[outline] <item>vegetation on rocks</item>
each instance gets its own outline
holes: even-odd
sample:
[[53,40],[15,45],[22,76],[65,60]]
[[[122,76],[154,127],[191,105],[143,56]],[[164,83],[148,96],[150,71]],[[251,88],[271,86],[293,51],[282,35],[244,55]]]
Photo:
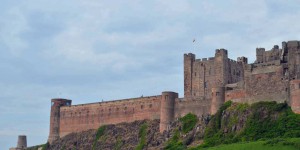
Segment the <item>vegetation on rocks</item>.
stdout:
[[[226,144],[240,142],[279,138],[287,138],[300,137],[300,115],[293,113],[286,103],[266,102],[260,102],[252,104],[251,106],[243,104],[234,104],[233,106],[231,102],[226,102],[212,118],[205,132],[204,140],[204,144],[199,147],[209,147],[222,144]],[[240,126],[239,130],[236,129]]]
[[199,118],[195,115],[190,113],[177,120],[170,124],[169,129],[162,134],[159,131],[159,120],[155,120],[149,121],[145,120],[128,123],[123,123],[115,125],[108,125],[99,127],[98,130],[90,130],[77,133],[72,133],[59,140],[55,141],[54,144],[44,146],[47,150],[68,149],[99,149],[103,150],[136,149],[134,150],[151,149],[182,150],[199,150],[203,149],[208,150],[221,149],[219,150],[252,149],[261,149],[265,150],[274,149],[285,149],[289,150],[300,149],[300,115],[293,113],[291,109],[286,103],[266,102],[260,102],[249,105],[250,104],[235,103],[228,101],[222,105],[216,114],[211,116],[207,115],[200,116]]
[[147,128],[147,123],[145,122],[146,123],[142,124],[139,130],[139,141],[140,139],[139,143],[135,149],[136,150],[142,150],[146,144],[146,140]]
[[181,118],[180,119],[180,120],[182,124],[182,131],[185,133],[187,133],[192,130],[195,126],[198,120],[196,115],[189,113],[188,114]]
[[185,146],[180,138],[180,134],[178,130],[177,129],[174,133],[174,135],[172,137],[167,143],[164,149],[167,150],[182,150],[186,149],[186,144]]
[[96,136],[94,142],[92,146],[92,149],[95,150],[95,146],[98,141],[100,138],[100,137],[104,135],[104,133],[106,126],[105,125],[100,127],[99,127],[96,133]]

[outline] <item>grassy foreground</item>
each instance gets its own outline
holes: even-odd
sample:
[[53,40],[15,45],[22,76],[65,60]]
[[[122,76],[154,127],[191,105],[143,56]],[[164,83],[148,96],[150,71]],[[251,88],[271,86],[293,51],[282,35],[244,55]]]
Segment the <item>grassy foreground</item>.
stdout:
[[292,138],[290,139],[276,139],[265,141],[246,142],[242,143],[237,143],[225,145],[226,144],[213,147],[205,148],[194,148],[190,150],[300,150],[300,138]]

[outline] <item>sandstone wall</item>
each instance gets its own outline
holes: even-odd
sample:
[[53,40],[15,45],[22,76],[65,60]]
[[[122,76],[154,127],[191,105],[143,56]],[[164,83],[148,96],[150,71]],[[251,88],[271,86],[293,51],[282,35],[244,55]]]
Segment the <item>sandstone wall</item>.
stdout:
[[243,66],[242,62],[238,62],[230,59],[227,60],[228,66],[228,68],[226,76],[228,76],[227,79],[227,84],[231,83],[235,83],[243,80],[244,72]]
[[251,103],[261,101],[274,101],[281,102],[288,101],[289,85],[288,80],[285,79],[283,73],[284,73],[283,69],[283,65],[279,65],[273,64],[274,65],[258,66],[247,66],[249,67],[245,72],[245,90],[246,94],[245,96],[246,98],[244,102],[248,102]]
[[82,131],[90,129],[96,129],[100,126],[106,124],[114,124],[124,122],[132,122],[138,120],[142,120],[147,119],[152,120],[160,118],[160,114],[161,96],[144,97],[107,102],[103,102],[87,104],[67,106],[60,107],[60,138],[70,133]]
[[230,100],[234,102],[243,102],[245,100],[245,96],[246,94],[244,89],[238,89],[234,90],[229,90],[225,92],[225,101],[229,101]]
[[213,84],[214,86],[215,80],[215,72],[216,72],[214,68],[214,58],[205,59],[207,58],[203,59],[197,59],[194,63],[193,68],[194,66],[193,72],[194,70],[192,77],[192,92],[191,92],[193,97],[197,97],[201,96],[206,97],[211,97],[211,88]]
[[211,90],[214,86],[219,85],[221,86],[230,83],[234,83],[243,80],[244,74],[243,62],[246,58],[242,57],[241,61],[235,61],[228,58],[227,50],[223,49],[217,49],[215,53],[215,57],[196,59],[194,54],[184,54],[184,88],[185,98],[189,99],[191,97],[204,97],[209,99],[213,97],[211,97]]
[[290,96],[290,105],[293,111],[296,113],[300,114],[300,80],[292,80],[290,84],[291,93]]
[[181,99],[176,99],[175,104],[175,118],[179,118],[189,113],[191,113],[195,114],[200,117],[201,116],[206,114],[210,114],[211,100],[212,99],[205,99],[201,97],[196,97],[198,98],[194,98],[187,100],[188,99],[179,98]]

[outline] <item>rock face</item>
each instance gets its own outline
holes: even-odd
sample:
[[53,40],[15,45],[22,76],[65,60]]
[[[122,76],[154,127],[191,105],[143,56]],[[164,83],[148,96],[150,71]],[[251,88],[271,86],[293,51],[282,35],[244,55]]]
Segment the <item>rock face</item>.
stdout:
[[[98,150],[124,150],[130,150],[135,149],[138,145],[140,141],[139,130],[143,124],[147,124],[146,135],[146,140],[145,145],[142,149],[152,150],[163,149],[169,139],[173,136],[175,129],[182,130],[182,123],[178,120],[174,122],[170,125],[170,130],[160,133],[159,128],[159,120],[151,120],[153,121],[145,120],[142,121],[137,121],[130,123],[123,123],[115,125],[107,125],[102,136],[101,135],[97,141],[96,138],[97,130],[90,130],[77,133],[72,133],[67,135],[61,139],[55,140],[52,144],[48,146],[47,150],[56,150],[60,149],[67,150],[74,150],[72,149],[81,150],[93,149]],[[197,123],[193,129],[189,132],[185,134],[181,133],[180,136],[183,140],[186,145],[190,145],[196,142],[197,144],[203,137],[206,124],[210,121],[208,116],[202,116]]]
[[93,149],[98,150],[127,149],[134,149],[139,143],[140,138],[139,137],[139,129],[142,124],[146,123],[148,127],[147,128],[146,144],[145,148],[148,149],[148,147],[157,148],[160,144],[164,142],[164,138],[159,132],[159,120],[149,121],[143,120],[145,121],[137,121],[130,123],[123,123],[115,125],[107,125],[102,136],[96,142],[96,136],[97,130],[90,130],[77,133],[72,133],[68,135],[61,139],[55,141],[51,144],[47,150],[51,150],[64,149],[66,150],[71,149],[78,149],[82,150]]

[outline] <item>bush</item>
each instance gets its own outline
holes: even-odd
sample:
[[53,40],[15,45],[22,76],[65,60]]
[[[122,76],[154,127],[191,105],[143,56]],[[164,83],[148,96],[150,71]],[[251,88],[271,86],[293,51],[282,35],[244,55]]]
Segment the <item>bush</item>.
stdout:
[[180,120],[182,124],[182,131],[185,133],[187,133],[192,130],[195,126],[198,120],[196,115],[189,113],[188,114],[181,118],[180,119]]
[[186,147],[180,139],[180,135],[179,137],[180,134],[178,130],[177,129],[174,133],[173,137],[168,141],[166,146],[163,148],[166,150],[185,150],[186,148]]
[[145,123],[142,125],[141,126],[139,130],[139,136],[140,140],[138,146],[134,149],[137,150],[142,150],[146,144],[146,140],[147,128],[148,127],[147,123]]
[[95,146],[98,141],[100,138],[100,137],[104,135],[104,132],[106,128],[105,124],[104,126],[99,127],[97,131],[95,139],[93,144],[92,147],[93,150],[95,149]]

